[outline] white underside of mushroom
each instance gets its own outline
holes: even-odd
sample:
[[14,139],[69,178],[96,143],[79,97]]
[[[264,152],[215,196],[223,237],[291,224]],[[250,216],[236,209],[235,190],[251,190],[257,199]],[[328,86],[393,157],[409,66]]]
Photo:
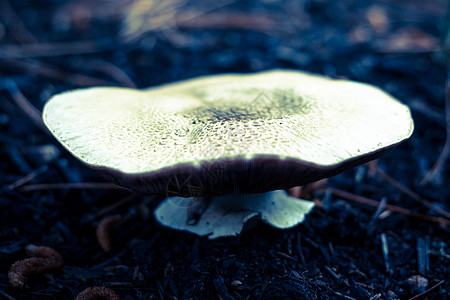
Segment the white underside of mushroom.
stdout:
[[189,204],[194,205],[200,205],[192,198],[171,197],[166,199],[155,209],[154,214],[157,221],[166,226],[174,229],[187,231],[202,236],[207,236],[211,239],[228,236],[235,236],[241,233],[245,224],[251,220],[258,219],[274,227],[282,229],[290,228],[296,226],[304,220],[306,214],[310,212],[314,205],[314,202],[303,200],[289,196],[285,191],[280,190],[259,194],[235,195],[229,195],[213,198],[208,207],[201,216],[197,223],[193,225],[189,225],[187,221],[189,217]]

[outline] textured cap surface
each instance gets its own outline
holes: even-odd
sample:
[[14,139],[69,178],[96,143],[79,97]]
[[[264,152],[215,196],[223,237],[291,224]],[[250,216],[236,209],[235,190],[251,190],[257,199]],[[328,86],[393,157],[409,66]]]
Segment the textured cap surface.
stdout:
[[62,93],[51,98],[44,108],[43,117],[45,123],[56,138],[75,156],[87,164],[100,170],[103,175],[119,184],[141,191],[181,196],[218,195],[230,193],[254,193],[299,185],[332,175],[346,168],[375,158],[410,136],[414,127],[409,108],[376,87],[365,84],[327,78],[296,71],[270,71],[246,75],[226,75],[203,77],[145,90],[105,87],[83,89]]

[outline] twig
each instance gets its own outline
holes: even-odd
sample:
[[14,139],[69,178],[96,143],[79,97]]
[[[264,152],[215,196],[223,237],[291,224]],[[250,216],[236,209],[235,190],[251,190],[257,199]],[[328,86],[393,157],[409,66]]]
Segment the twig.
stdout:
[[382,245],[382,249],[383,257],[387,274],[391,274],[393,273],[391,267],[390,269],[389,256],[389,247],[387,237],[385,233],[382,233],[380,237]]
[[97,211],[96,217],[99,217],[110,212],[112,210],[133,200],[139,196],[140,196],[140,194],[134,193],[130,195],[129,195],[122,199],[104,208],[98,212]]
[[316,249],[318,250],[321,249],[319,245],[309,238],[305,236],[303,237],[306,242],[307,242]]
[[285,253],[280,251],[276,251],[277,254],[283,257],[292,261],[297,262],[297,259]]
[[323,209],[324,207],[325,212],[329,212],[331,208],[332,204],[331,198],[332,194],[328,189],[325,189],[325,193],[322,199],[323,205]]
[[24,96],[14,80],[12,79],[6,79],[4,84],[9,93],[16,104],[25,115],[37,126],[45,132],[48,133],[48,130],[43,121],[41,115],[40,111],[33,106],[28,99]]
[[32,172],[32,168],[26,160],[23,155],[24,154],[20,152],[17,147],[10,147],[6,152],[10,161],[20,173],[25,174],[31,173]]
[[383,180],[387,182],[393,186],[413,199],[421,203],[427,207],[444,216],[447,218],[450,218],[450,213],[435,205],[429,201],[421,197],[421,196],[414,192],[410,189],[381,170],[381,169],[376,166],[376,174],[380,176]]
[[373,290],[371,291],[375,290],[375,288],[366,284],[358,282],[356,282],[357,285],[362,287],[366,289]]
[[[96,265],[90,268],[90,270],[94,270],[93,271],[104,268],[105,267],[112,263],[117,263],[118,259],[124,255],[128,252],[128,249],[126,247],[124,250],[108,259],[107,259]],[[151,239],[150,242],[152,241]]]
[[331,292],[336,295],[340,297],[342,297],[342,299],[353,300],[358,300],[354,298],[343,294],[339,292],[335,291],[332,290]]
[[419,237],[417,240],[417,247],[418,267],[419,274],[426,275],[426,273],[429,268],[429,261],[428,248],[427,241],[423,238]]
[[[353,274],[354,273],[363,277],[366,279],[368,278],[368,276],[358,268],[354,269],[353,269],[349,271],[349,274]],[[373,286],[372,289],[374,289]]]
[[341,278],[341,276],[339,275],[331,269],[331,267],[325,265],[324,267],[336,281],[339,281]]
[[56,67],[37,61],[29,59],[25,60],[21,59],[15,59],[2,57],[0,52],[0,66],[8,69],[14,72],[20,71],[41,76],[45,78],[48,78],[65,82],[77,86],[112,86],[116,85],[114,82],[100,79],[94,77],[77,74],[71,74],[70,72],[66,72],[56,68]]
[[[374,50],[378,53],[383,54],[392,54],[390,55],[399,54],[404,54],[402,55],[411,54],[429,54],[444,53],[450,50],[450,48],[448,47],[444,47],[440,48],[436,47],[431,49],[420,49],[416,48],[408,49],[398,49],[400,50],[394,49],[382,49],[378,47]],[[385,41],[388,43],[391,41]]]
[[263,33],[276,30],[281,31],[286,28],[278,26],[280,22],[275,21],[273,17],[262,15],[258,16],[241,13],[235,13],[229,12],[223,13],[219,12],[211,13],[207,13],[196,17],[192,17],[193,13],[191,12],[182,12],[176,16],[175,20],[176,24],[179,28],[209,28],[246,29],[258,31]]
[[379,202],[379,206],[378,206],[376,211],[373,215],[370,222],[369,221],[368,228],[371,228],[376,221],[376,220],[380,215],[383,211],[384,210],[387,203],[387,197],[382,197],[381,201]]
[[71,55],[77,55],[101,52],[112,50],[116,48],[114,39],[110,38],[102,38],[104,39],[90,40],[85,40],[69,42],[34,43],[18,45],[14,44],[8,44],[0,46],[0,56],[11,58],[47,57]]
[[12,190],[17,188],[29,182],[34,179],[40,175],[44,173],[48,170],[48,166],[45,165],[30,173],[14,182],[6,186],[7,191],[8,190]]
[[6,298],[6,299],[11,300],[16,300],[16,298],[14,298],[11,296],[5,293],[4,291],[0,290],[0,294]]
[[52,190],[67,189],[100,189],[121,190],[125,190],[129,191],[129,189],[110,183],[90,183],[87,182],[83,183],[49,183],[43,184],[27,185],[22,187],[17,190],[24,192],[43,190],[54,189]]
[[413,110],[426,116],[430,119],[443,126],[444,128],[446,125],[445,114],[441,112],[438,108],[431,107],[431,105],[422,101],[418,100],[412,100],[412,101],[409,105]]
[[[423,220],[440,224],[443,226],[450,226],[450,221],[444,218],[431,216],[417,213],[413,213],[411,210],[390,204],[386,204],[385,209],[393,212]],[[333,188],[327,188],[336,196],[345,199],[375,207],[377,207],[381,204],[378,201],[364,197],[360,196],[344,191]]]
[[425,176],[419,184],[421,187],[432,181],[438,176],[440,175],[450,154],[450,78],[447,79],[445,90],[445,94],[446,124],[446,140],[443,148],[440,154],[438,159],[430,170]]
[[[131,78],[121,69],[115,65],[105,60],[99,59],[89,59],[83,57],[81,63],[84,69],[92,70],[96,70],[101,72],[111,77],[118,83],[122,86],[126,87],[135,88],[137,87]],[[77,60],[77,65],[80,65],[79,60]]]
[[125,42],[132,42],[137,40],[146,33],[172,28],[175,26],[174,19],[175,14],[185,6],[187,1],[185,0],[150,1],[141,1],[135,1],[130,5],[124,18],[120,35],[121,35]]
[[[201,17],[204,15],[212,12],[236,2],[238,0],[227,0],[210,3],[209,7],[203,6],[201,10],[187,12],[187,11],[181,9],[186,5],[187,1],[183,0],[173,1],[166,1],[154,2],[146,6],[142,12],[142,5],[138,1],[134,2],[137,4],[131,6],[124,21],[123,27],[121,31],[121,35],[124,41],[128,43],[138,40],[142,36],[147,33],[156,31],[160,31],[164,32],[164,30],[176,28],[179,21],[182,28],[181,23]],[[182,17],[178,16],[182,13]]]
[[408,299],[409,300],[414,300],[419,298],[420,297],[425,295],[433,290],[443,284],[445,280],[441,280],[441,281],[432,287],[425,291],[413,297]]
[[304,257],[301,245],[301,235],[299,232],[297,235],[297,250],[299,254],[300,260],[302,264],[302,266],[305,266],[306,264],[305,257]]
[[33,36],[26,26],[19,17],[11,6],[8,1],[4,0],[0,2],[0,17],[3,22],[8,28],[10,32],[16,41],[20,43],[36,43],[37,39]]
[[329,253],[326,247],[322,246],[323,247],[320,247],[321,252],[324,257],[327,264],[327,265],[331,265],[331,258]]
[[441,47],[445,47],[444,46],[449,44],[450,42],[450,1],[447,0],[447,6],[446,13],[444,19],[444,23],[442,29],[443,29],[441,33]]

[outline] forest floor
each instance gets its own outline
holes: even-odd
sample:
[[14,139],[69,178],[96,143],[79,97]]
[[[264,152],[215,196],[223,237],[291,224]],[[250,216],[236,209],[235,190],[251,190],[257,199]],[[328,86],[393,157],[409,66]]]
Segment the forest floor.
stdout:
[[[122,1],[0,0],[0,299],[72,299],[89,286],[109,287],[124,299],[449,299],[450,224],[450,104],[448,52],[450,45],[450,20],[444,0],[383,0],[373,1],[279,0],[249,1],[220,0],[213,3],[205,0]],[[238,236],[213,240],[166,228],[155,222],[152,211],[157,205],[152,196],[115,189],[74,158],[51,137],[43,126],[40,115],[44,104],[51,95],[70,89],[100,85],[135,87],[142,88],[202,75],[233,72],[255,72],[275,68],[289,68],[370,83],[385,90],[411,107],[416,130],[409,140],[375,162],[346,171],[310,189],[303,196],[315,201],[317,205],[302,224],[288,230],[278,230],[262,224]],[[11,287],[7,273],[14,262],[27,258],[25,247],[30,244],[48,246],[60,252],[65,266],[56,270],[30,276],[24,287]],[[114,232],[112,252],[106,254],[98,244],[95,231],[101,220],[110,215],[128,216]]]

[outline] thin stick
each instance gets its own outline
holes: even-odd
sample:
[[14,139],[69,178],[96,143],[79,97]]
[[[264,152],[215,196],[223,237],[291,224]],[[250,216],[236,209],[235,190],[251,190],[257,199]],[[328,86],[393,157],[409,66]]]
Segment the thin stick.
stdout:
[[339,275],[330,268],[329,266],[325,265],[324,267],[336,281],[339,281],[341,278],[341,276]]
[[413,199],[421,203],[427,207],[444,216],[447,218],[450,218],[450,213],[435,205],[429,201],[423,198],[419,195],[408,188],[404,185],[387,174],[377,167],[376,168],[376,172],[383,180],[387,182],[393,186]]
[[46,165],[45,165],[30,173],[14,182],[8,185],[7,185],[6,189],[9,190],[13,190],[29,182],[34,179],[40,175],[44,173],[48,170],[48,166]]
[[356,284],[366,289],[373,290],[375,290],[375,288],[366,284],[360,283],[361,282],[356,282]]
[[285,253],[280,251],[276,251],[277,254],[283,257],[292,261],[297,262],[297,259]]
[[0,294],[2,295],[7,299],[11,300],[15,300],[17,299],[5,293],[4,291],[0,290]]
[[111,38],[102,38],[104,39],[92,40],[87,40],[64,42],[36,43],[32,43],[19,45],[15,44],[7,44],[0,46],[0,55],[9,58],[18,58],[41,57],[47,57],[72,55],[88,54],[112,50],[118,46],[113,46],[115,41]]
[[69,83],[76,86],[113,86],[118,84],[111,81],[104,80],[89,76],[78,74],[72,74],[68,72],[63,71],[53,66],[37,61],[30,59],[26,60],[13,59],[1,57],[1,52],[0,55],[0,66],[10,70],[14,72],[20,71],[41,76],[45,78],[48,78],[64,82]]
[[409,105],[413,110],[426,116],[431,120],[432,120],[441,125],[445,127],[446,125],[445,114],[440,111],[440,109],[433,107],[429,104],[419,100],[413,100]]
[[437,161],[430,170],[425,176],[419,184],[421,186],[425,185],[431,181],[433,181],[435,177],[439,175],[442,171],[446,161],[450,154],[450,80],[448,77],[445,90],[445,95],[446,117],[446,140],[443,148]]
[[187,11],[182,8],[186,5],[187,1],[166,1],[162,7],[158,7],[158,4],[151,6],[149,11],[143,15],[147,17],[143,24],[139,26],[134,26],[130,24],[140,17],[133,14],[133,9],[130,10],[125,20],[125,26],[122,28],[121,35],[123,39],[127,44],[137,40],[146,33],[157,30],[163,32],[168,29],[174,29],[183,27],[181,23],[195,19],[236,2],[238,0],[224,0],[226,1],[214,2],[209,2],[212,3],[210,7],[204,7],[200,10],[196,11]]
[[306,263],[305,258],[303,254],[301,243],[301,235],[299,231],[297,234],[297,249],[300,259],[302,266],[306,266]]
[[5,86],[15,103],[26,116],[37,126],[45,132],[48,133],[48,131],[42,119],[40,111],[34,107],[31,103],[23,94],[16,83],[13,79],[6,79]]
[[418,268],[418,272],[423,275],[426,275],[426,271],[429,269],[428,264],[429,264],[428,247],[426,240],[423,238],[419,237],[417,240],[417,256]]
[[382,54],[427,54],[444,53],[449,50],[450,50],[450,47],[444,47],[440,48],[436,47],[431,49],[417,49],[419,48],[411,49],[407,49],[393,50],[395,49],[389,50],[387,49],[385,50],[378,47],[378,49],[376,49],[376,52]]
[[382,245],[382,249],[383,257],[385,264],[386,271],[388,274],[392,274],[392,269],[390,268],[389,257],[389,247],[387,237],[385,233],[382,233],[380,237]]
[[263,33],[269,31],[282,30],[283,28],[276,26],[278,22],[269,16],[254,16],[242,13],[222,13],[218,12],[205,14],[192,18],[192,13],[187,13],[183,12],[176,16],[176,23],[179,28],[227,28],[248,29],[258,31]]
[[104,208],[98,212],[97,211],[96,217],[99,217],[110,212],[112,210],[133,200],[139,196],[140,196],[140,194],[134,193],[130,195],[129,195],[122,199]]
[[[385,209],[393,212],[423,220],[431,222],[437,223],[443,226],[450,226],[450,221],[444,218],[431,216],[417,213],[413,213],[411,210],[390,204],[386,204]],[[333,188],[327,188],[331,190],[332,194],[338,197],[374,207],[378,207],[380,204],[378,201],[364,197],[360,196],[344,191]]]
[[22,192],[26,192],[44,190],[53,189],[51,190],[70,189],[100,189],[121,190],[125,190],[129,191],[129,189],[110,183],[49,183],[45,184],[41,184],[27,185],[17,189]]
[[339,292],[332,290],[332,293],[338,296],[344,298],[342,299],[353,300],[357,300],[357,299],[343,294]]
[[441,280],[441,281],[432,287],[422,293],[419,294],[413,297],[408,299],[409,300],[413,300],[417,299],[422,296],[423,296],[428,293],[430,292],[439,286],[443,284],[445,280]]
[[26,26],[16,13],[9,3],[9,2],[4,0],[0,2],[0,17],[5,25],[6,25],[16,41],[20,43],[37,43],[37,39],[33,36]]
[[383,197],[379,203],[379,206],[378,206],[376,211],[373,215],[370,222],[369,221],[368,228],[371,228],[374,223],[375,223],[377,219],[383,211],[387,203],[387,197]]
[[135,88],[137,87],[131,78],[121,69],[115,65],[105,60],[99,59],[92,59],[82,58],[83,69],[97,70],[111,77],[118,83],[122,86],[126,87]]

